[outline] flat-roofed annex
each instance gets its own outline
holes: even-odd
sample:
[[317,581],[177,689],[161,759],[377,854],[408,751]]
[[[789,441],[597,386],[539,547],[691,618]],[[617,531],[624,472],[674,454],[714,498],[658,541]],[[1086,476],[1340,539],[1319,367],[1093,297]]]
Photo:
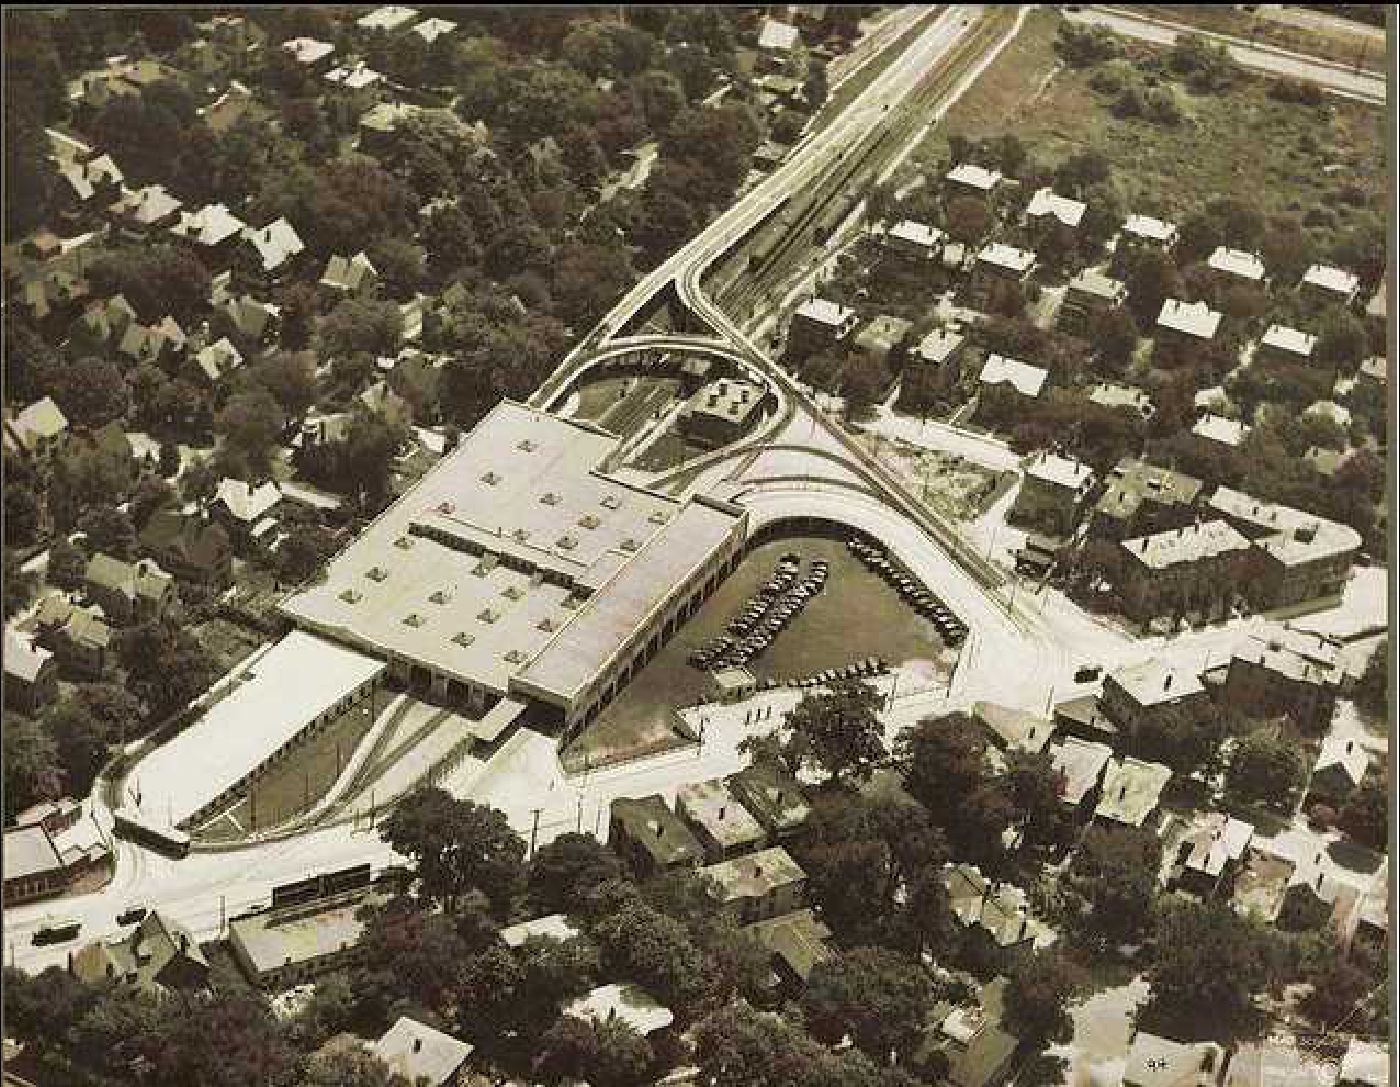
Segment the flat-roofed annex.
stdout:
[[[592,647],[594,637],[625,638],[617,623],[646,617],[696,563],[707,557],[717,533],[693,530],[698,522],[720,521],[731,530],[736,517],[639,489],[594,470],[616,446],[617,438],[593,427],[507,401],[497,405],[463,440],[459,449],[441,462],[329,563],[325,580],[286,600],[281,609],[298,624],[388,657],[419,664],[439,674],[501,694],[545,647],[588,641],[590,650],[573,657],[584,673],[588,663],[606,659],[617,644]],[[599,608],[612,620],[561,639],[560,633]],[[654,562],[641,562],[653,549],[647,544],[665,535],[667,582]],[[629,605],[620,609],[613,598],[620,590]],[[667,531],[684,520],[686,531]]]

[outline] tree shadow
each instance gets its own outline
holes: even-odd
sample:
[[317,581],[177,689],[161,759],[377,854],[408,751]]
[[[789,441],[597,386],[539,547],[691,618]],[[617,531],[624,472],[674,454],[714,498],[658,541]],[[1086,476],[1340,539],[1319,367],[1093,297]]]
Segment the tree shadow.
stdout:
[[1331,843],[1326,850],[1329,857],[1340,866],[1354,872],[1373,875],[1378,870],[1383,859],[1381,855],[1358,843],[1344,840]]

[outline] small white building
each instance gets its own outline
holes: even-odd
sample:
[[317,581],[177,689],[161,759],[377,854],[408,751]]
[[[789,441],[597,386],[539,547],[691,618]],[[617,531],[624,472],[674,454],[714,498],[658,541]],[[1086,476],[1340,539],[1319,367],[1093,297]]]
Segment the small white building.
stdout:
[[1258,255],[1244,251],[1221,246],[1215,249],[1206,262],[1211,270],[1221,274],[1250,282],[1262,282],[1265,276],[1265,264]]
[[1027,398],[1037,398],[1041,393],[1049,376],[1047,370],[1012,359],[994,354],[988,357],[979,376],[979,383],[983,386],[1008,385]]

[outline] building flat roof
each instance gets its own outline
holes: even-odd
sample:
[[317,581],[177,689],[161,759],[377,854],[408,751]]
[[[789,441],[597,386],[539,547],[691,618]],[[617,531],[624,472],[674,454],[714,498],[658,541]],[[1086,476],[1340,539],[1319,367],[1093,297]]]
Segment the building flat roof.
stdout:
[[1094,473],[1090,466],[1071,458],[1064,457],[1051,453],[1042,453],[1026,468],[1026,476],[1076,491],[1092,480]]
[[994,733],[1008,748],[1033,753],[1043,750],[1054,732],[1054,723],[1032,711],[1002,705],[995,703],[979,701],[973,704],[971,710],[973,717]]
[[761,28],[757,44],[760,49],[791,50],[799,41],[799,29],[795,26],[773,18],[766,18]]
[[643,797],[617,797],[610,804],[610,819],[616,821],[626,834],[650,852],[659,866],[666,867],[680,862],[703,860],[703,848],[681,818],[668,806],[658,793]]
[[1221,1067],[1222,1048],[1214,1042],[1179,1042],[1140,1031],[1133,1039],[1122,1075],[1122,1083],[1127,1087],[1198,1087],[1206,1083],[1214,1083],[1214,1073]]
[[1303,283],[1349,298],[1355,295],[1359,288],[1359,279],[1356,275],[1334,266],[1315,264],[1308,268],[1303,278]]
[[513,948],[521,946],[530,938],[545,937],[564,942],[579,935],[580,930],[570,922],[564,914],[553,914],[512,925],[502,929],[499,934],[502,940],[509,946]]
[[1105,767],[1113,754],[1112,748],[1105,744],[1093,741],[1087,741],[1075,736],[1067,736],[1058,740],[1050,749],[1053,768],[1065,777],[1063,801],[1076,805],[1082,802],[1089,792],[1099,783]]
[[930,250],[936,247],[946,235],[936,227],[916,220],[903,220],[888,228],[887,237],[897,239]]
[[3,835],[4,879],[8,881],[31,877],[63,869],[63,861],[44,827],[37,824],[6,830]]
[[820,298],[812,298],[802,304],[796,311],[796,315],[808,320],[833,327],[841,327],[856,316],[853,310],[834,301]]
[[1112,408],[1123,407],[1134,409],[1145,415],[1151,412],[1154,406],[1149,395],[1145,390],[1132,386],[1106,382],[1096,384],[1090,392],[1089,399],[1093,403]]
[[1218,519],[1122,541],[1121,548],[1141,565],[1154,569],[1161,569],[1184,563],[1192,563],[1248,550],[1251,542],[1226,521]]
[[1047,187],[1036,190],[1026,209],[1027,217],[1038,218],[1048,215],[1052,216],[1067,227],[1073,228],[1078,226],[1086,210],[1086,206],[1083,202],[1063,197],[1055,193],[1052,189]]
[[370,1049],[387,1067],[410,1083],[427,1087],[440,1087],[454,1075],[474,1050],[473,1045],[403,1015]]
[[1039,396],[1048,378],[1048,371],[1016,360],[994,354],[987,357],[979,378],[980,383],[986,385],[1009,384],[1023,395],[1033,398]]
[[[179,825],[258,766],[315,719],[356,688],[380,675],[386,664],[301,631],[294,631],[256,658],[239,666],[229,677],[229,687],[196,722],[133,766],[126,803],[156,825]],[[139,793],[139,803],[133,803],[132,791]]]
[[1179,669],[1154,656],[1115,670],[1108,677],[1121,688],[1129,698],[1139,706],[1148,707],[1177,701],[1204,693],[1205,689],[1196,673],[1188,669]]
[[945,174],[947,181],[988,192],[1004,179],[1000,172],[969,163],[961,163]]
[[950,328],[936,328],[928,333],[918,345],[916,352],[921,359],[935,365],[944,363],[965,341],[965,335]]
[[781,832],[795,829],[803,824],[811,813],[811,808],[798,781],[770,764],[755,763],[747,768],[729,776],[726,780],[729,789],[750,811],[775,831]]
[[317,959],[336,954],[359,943],[366,926],[362,913],[375,899],[360,899],[323,909],[310,908],[293,912],[265,912],[235,919],[230,922],[230,939],[240,945],[259,974]]
[[1253,281],[1263,280],[1265,273],[1264,261],[1255,254],[1222,246],[1213,251],[1207,262],[1210,268]]
[[1198,437],[1232,447],[1238,447],[1252,430],[1249,426],[1240,421],[1208,412],[1200,418],[1192,428],[1192,433]]
[[1168,298],[1164,302],[1156,322],[1159,326],[1201,339],[1208,340],[1213,338],[1222,319],[1222,314],[1212,310],[1207,302],[1188,303],[1177,299]]
[[1028,272],[1035,263],[1035,255],[1032,251],[1024,250],[998,242],[993,242],[982,248],[977,255],[978,262],[988,264],[1021,274]]
[[1266,331],[1261,340],[1261,346],[1288,352],[1305,359],[1310,357],[1317,341],[1317,337],[1285,325],[1273,324]]
[[698,825],[724,850],[761,841],[765,835],[763,827],[747,809],[726,787],[722,780],[715,779],[684,786],[678,790],[676,800],[678,811]]
[[1117,301],[1126,297],[1127,290],[1125,281],[1114,278],[1095,268],[1086,268],[1069,283],[1069,291]]
[[1130,214],[1124,224],[1124,232],[1146,239],[1160,242],[1169,241],[1177,235],[1177,227],[1173,224],[1153,217],[1134,214]]
[[1186,868],[1214,877],[1222,873],[1227,862],[1241,860],[1253,837],[1254,825],[1222,812],[1208,812],[1200,815],[1194,820],[1182,844],[1189,847],[1182,862]]
[[281,609],[302,625],[347,637],[376,651],[413,659],[448,675],[504,693],[511,678],[541,654],[546,657],[528,678],[550,691],[576,690],[616,651],[638,622],[707,558],[741,517],[704,502],[685,503],[623,483],[593,470],[618,443],[613,435],[511,402],[502,402],[446,457],[328,564],[326,580],[287,600]]
[[368,13],[357,20],[357,25],[364,29],[391,30],[402,27],[418,19],[420,13],[415,9],[399,6],[384,6]]
[[689,414],[714,417],[736,425],[742,424],[757,408],[764,398],[764,390],[755,383],[731,379],[719,379],[704,386],[691,396],[684,410]]
[[1241,492],[1225,487],[1217,487],[1209,500],[1209,507],[1231,521],[1249,525],[1262,534],[1255,542],[1259,549],[1283,565],[1294,565],[1358,551],[1363,541],[1359,533],[1351,527],[1293,508],[1261,501]]
[[699,873],[714,882],[719,902],[727,903],[746,898],[761,899],[776,889],[805,879],[805,873],[784,847],[778,846],[701,868]]
[[1159,505],[1189,505],[1195,502],[1202,488],[1202,483],[1195,478],[1130,457],[1124,457],[1113,469],[1107,482],[1107,487],[1096,508],[1097,512],[1108,517],[1127,518],[1133,516],[1145,501],[1150,500]]
[[1163,790],[1172,777],[1172,770],[1164,765],[1128,757],[1110,761],[1105,774],[1101,798],[1094,815],[1129,825],[1140,827],[1157,807]]

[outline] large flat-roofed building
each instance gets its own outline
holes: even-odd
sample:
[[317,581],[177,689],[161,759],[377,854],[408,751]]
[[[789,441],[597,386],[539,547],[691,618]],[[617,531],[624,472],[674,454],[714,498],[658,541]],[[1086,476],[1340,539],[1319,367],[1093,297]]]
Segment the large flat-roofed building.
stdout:
[[1219,487],[1208,502],[1211,512],[1225,519],[1253,541],[1252,562],[1245,590],[1259,609],[1290,607],[1341,593],[1363,541],[1359,533],[1350,526],[1286,506],[1263,502],[1230,488]]
[[1226,667],[1220,694],[1225,703],[1253,716],[1272,717],[1287,713],[1303,728],[1316,733],[1325,732],[1331,720],[1344,673],[1334,649],[1329,655],[1323,642],[1318,646],[1325,652],[1312,652],[1282,638],[1249,637],[1240,645]]
[[383,662],[300,631],[294,631],[265,652],[244,662],[216,688],[202,717],[167,743],[159,746],[131,769],[123,810],[148,823],[188,829],[232,802],[251,783],[321,728],[373,692],[386,666]]
[[610,806],[608,846],[644,878],[678,867],[695,867],[704,860],[704,847],[681,818],[667,806],[660,794],[643,797],[620,797],[613,800]]
[[228,943],[233,957],[250,981],[259,986],[274,991],[310,981],[323,974],[353,964],[359,952],[359,944],[366,927],[369,908],[383,904],[384,898],[371,896],[353,898],[333,903],[324,901],[300,907],[260,913],[230,921]]
[[1150,719],[1175,714],[1198,717],[1208,710],[1209,697],[1198,675],[1188,670],[1178,670],[1158,658],[1150,658],[1116,670],[1105,679],[1101,704],[1104,713],[1126,733],[1135,733]]
[[685,820],[704,848],[707,861],[715,863],[746,853],[762,845],[766,836],[764,828],[727,788],[720,779],[686,785],[677,791],[676,812]]
[[775,847],[700,868],[700,874],[711,882],[711,893],[720,908],[744,924],[792,912],[801,906],[807,876],[803,870],[782,846]]
[[509,694],[539,705],[537,724],[572,731],[585,726],[738,563],[745,539],[746,515],[741,508],[701,496],[683,502],[621,482],[595,469],[618,444],[615,435],[510,402],[502,402],[446,457],[329,564],[325,580],[286,601],[281,610],[299,625],[388,660],[389,673],[415,690],[481,711]]
[[1120,546],[1120,573],[1117,590],[1126,614],[1144,623],[1159,616],[1177,615],[1192,611],[1210,612],[1228,605],[1239,591],[1241,579],[1248,567],[1251,542],[1226,521],[1218,519],[1123,541]]

